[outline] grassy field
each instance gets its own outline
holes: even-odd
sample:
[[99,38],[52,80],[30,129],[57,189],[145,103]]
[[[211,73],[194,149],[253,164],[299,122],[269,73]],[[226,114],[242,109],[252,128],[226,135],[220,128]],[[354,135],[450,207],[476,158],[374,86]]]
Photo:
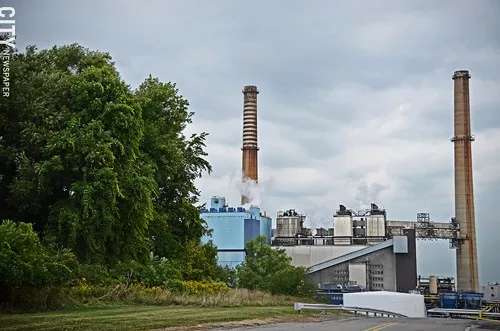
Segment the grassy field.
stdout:
[[214,323],[249,320],[259,320],[263,322],[270,319],[274,321],[310,318],[307,314],[298,314],[293,310],[293,306],[261,307],[233,307],[229,308],[209,307],[154,306],[134,305],[110,305],[99,307],[93,307],[53,312],[21,314],[0,314],[0,329],[5,330],[135,330],[147,330],[177,327],[191,327],[185,329],[190,329],[194,326],[205,323],[213,323],[202,328],[218,326]]

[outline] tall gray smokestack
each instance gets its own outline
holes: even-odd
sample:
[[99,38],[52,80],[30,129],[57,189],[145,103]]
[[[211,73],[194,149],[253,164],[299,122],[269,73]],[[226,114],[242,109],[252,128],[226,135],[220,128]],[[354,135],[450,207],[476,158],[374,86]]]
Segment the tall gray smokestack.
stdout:
[[457,248],[456,256],[457,270],[457,291],[468,291],[479,292],[479,284],[476,239],[473,182],[472,158],[471,143],[475,138],[471,135],[470,112],[469,85],[470,74],[465,70],[455,71],[453,76],[454,84],[454,136],[451,140],[454,144],[455,182],[455,216],[460,228],[460,232],[462,239]]
[[[243,121],[243,135],[242,158],[242,181],[244,182],[250,180],[258,183],[258,156],[257,121],[257,95],[259,92],[256,86],[245,86],[243,90],[244,98]],[[242,195],[241,200],[242,205],[249,203],[249,197]]]

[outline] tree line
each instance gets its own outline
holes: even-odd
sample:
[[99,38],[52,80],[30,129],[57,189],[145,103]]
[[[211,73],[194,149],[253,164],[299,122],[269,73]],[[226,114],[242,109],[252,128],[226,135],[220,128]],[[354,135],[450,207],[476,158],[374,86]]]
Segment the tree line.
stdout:
[[174,83],[165,83],[150,75],[135,89],[124,83],[109,53],[89,50],[77,44],[42,50],[30,45],[25,52],[12,52],[10,63],[10,97],[0,99],[0,217],[3,221],[0,232],[0,289],[9,289],[10,296],[23,285],[67,281],[77,265],[87,266],[82,269],[98,271],[88,266],[100,266],[107,270],[118,270],[128,263],[128,269],[134,262],[137,270],[146,265],[163,266],[164,273],[180,272],[181,278],[195,280],[222,280],[230,284],[231,271],[217,266],[216,249],[211,243],[202,244],[200,239],[208,230],[199,213],[199,193],[194,181],[212,170],[206,156],[206,131],[186,137],[184,131],[194,118],[187,99],[182,96]]

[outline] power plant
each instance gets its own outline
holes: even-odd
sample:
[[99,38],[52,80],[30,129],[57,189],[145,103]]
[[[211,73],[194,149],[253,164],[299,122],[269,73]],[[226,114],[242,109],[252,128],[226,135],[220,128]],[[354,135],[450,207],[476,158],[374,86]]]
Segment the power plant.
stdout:
[[246,255],[245,250],[245,243],[259,235],[266,236],[268,244],[271,244],[272,219],[261,212],[260,208],[256,206],[252,206],[248,209],[243,207],[230,207],[226,201],[225,197],[213,196],[210,202],[210,208],[201,208],[201,216],[213,232],[211,237],[207,236],[203,237],[201,241],[206,242],[211,239],[218,248],[218,260],[219,264],[234,267],[244,261]]
[[[454,143],[455,215],[450,222],[432,222],[429,213],[418,213],[415,220],[389,220],[385,209],[379,208],[375,202],[366,210],[355,210],[341,204],[330,221],[331,228],[309,228],[305,226],[306,216],[293,209],[277,212],[276,229],[271,230],[271,219],[256,206],[252,205],[251,198],[243,191],[240,205],[249,207],[249,211],[242,207],[228,208],[223,197],[213,197],[211,207],[201,210],[201,215],[213,232],[213,240],[219,251],[219,263],[232,266],[242,262],[245,256],[244,247],[245,243],[259,234],[268,237],[268,244],[285,251],[290,256],[292,265],[306,267],[309,280],[318,285],[320,294],[327,295],[332,303],[341,303],[342,297],[337,293],[353,291],[377,291],[418,292],[432,297],[431,306],[448,308],[479,307],[483,304],[479,284],[475,225],[471,143],[475,138],[471,135],[469,86],[470,73],[464,69],[454,72],[454,137],[450,140]],[[456,250],[457,277],[417,277],[416,250],[416,239],[449,239],[450,247]],[[248,85],[243,88],[243,134],[242,157],[242,181],[258,183],[257,96],[259,92],[256,86]]]
[[[260,210],[259,206],[251,205],[252,201],[246,192],[242,192],[240,207],[229,207],[225,197],[215,196],[211,197],[210,208],[201,208],[201,216],[212,231],[212,236],[203,236],[202,241],[212,240],[218,248],[218,264],[234,267],[245,260],[245,243],[259,235],[266,236],[268,244],[271,244],[272,230],[272,219]],[[258,159],[257,120],[257,97],[258,91],[256,86],[248,85],[242,91],[244,96],[243,105],[243,134],[242,157],[242,182],[258,183]]]

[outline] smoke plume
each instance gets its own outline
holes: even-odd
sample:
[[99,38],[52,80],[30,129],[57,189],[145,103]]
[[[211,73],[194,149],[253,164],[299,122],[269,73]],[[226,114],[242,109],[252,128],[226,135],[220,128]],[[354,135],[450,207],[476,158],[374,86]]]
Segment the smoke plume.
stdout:
[[266,208],[265,202],[267,193],[271,188],[274,183],[272,179],[266,180],[260,180],[258,183],[253,180],[247,180],[243,182],[241,181],[242,176],[242,172],[233,172],[230,177],[230,186],[235,187],[238,191],[240,195],[244,195],[249,198],[249,203],[248,203],[242,207],[247,208],[251,206],[256,206],[262,209]]
[[356,194],[355,199],[360,209],[365,209],[369,208],[371,203],[379,203],[379,197],[381,193],[390,187],[385,186],[378,183],[374,183],[370,185],[363,181],[358,185]]

